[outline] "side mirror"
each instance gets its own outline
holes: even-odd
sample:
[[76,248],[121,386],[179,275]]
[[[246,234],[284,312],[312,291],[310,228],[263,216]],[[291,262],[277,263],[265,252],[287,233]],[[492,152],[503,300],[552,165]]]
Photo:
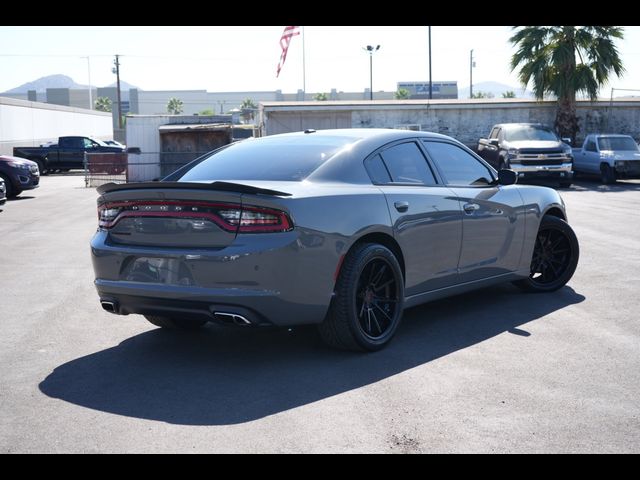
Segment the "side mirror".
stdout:
[[570,138],[568,137],[564,137],[560,139],[563,140],[561,141],[571,146],[573,146]]
[[499,147],[499,139],[495,138],[491,139],[489,141],[490,144],[497,147],[498,145]]
[[138,147],[129,147],[127,148],[126,149],[126,153],[131,154],[137,154],[135,155],[141,154],[141,149]]
[[502,169],[498,171],[498,185],[512,185],[517,183],[518,176],[516,172],[512,170],[506,169]]

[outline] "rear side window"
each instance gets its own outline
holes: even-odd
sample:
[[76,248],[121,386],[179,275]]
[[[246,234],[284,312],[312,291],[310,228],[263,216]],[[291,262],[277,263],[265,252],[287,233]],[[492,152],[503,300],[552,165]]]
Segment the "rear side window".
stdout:
[[430,157],[436,164],[444,176],[447,184],[451,185],[466,186],[485,186],[491,184],[494,178],[489,168],[470,154],[461,148],[452,144],[437,142],[423,142]]
[[373,183],[378,184],[385,184],[391,182],[391,178],[384,164],[380,155],[376,155],[369,158],[365,161],[365,167]]
[[434,176],[431,171],[424,156],[417,145],[413,142],[395,145],[381,152],[381,156],[393,182],[396,183],[426,185],[435,185],[436,183]]
[[301,181],[341,150],[358,139],[358,138],[338,136],[315,136],[311,134],[302,136],[282,137],[277,136],[245,141],[234,144],[214,154],[195,165],[181,177],[180,181],[250,180]]

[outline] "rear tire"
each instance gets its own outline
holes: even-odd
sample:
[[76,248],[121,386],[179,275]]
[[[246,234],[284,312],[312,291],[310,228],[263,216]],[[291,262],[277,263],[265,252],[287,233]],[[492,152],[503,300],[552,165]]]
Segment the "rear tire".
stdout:
[[146,320],[159,327],[168,329],[191,330],[197,329],[203,326],[208,321],[204,320],[182,319],[170,317],[157,316],[145,315]]
[[558,290],[570,280],[576,269],[579,257],[579,246],[577,238],[573,230],[567,222],[557,217],[547,215],[542,218],[536,239],[530,269],[530,277],[512,283],[518,287],[526,291],[542,293]]
[[616,181],[616,173],[614,169],[608,164],[601,164],[601,180],[603,184],[614,184]]
[[566,181],[562,182],[563,181],[559,182],[559,187],[562,188],[570,188],[572,184],[572,181]]
[[341,349],[357,351],[376,351],[387,345],[395,333],[401,321],[404,301],[404,282],[402,272],[397,259],[390,250],[379,244],[364,243],[355,247],[345,258],[335,289],[335,294],[326,318],[318,327],[322,339],[330,346]]

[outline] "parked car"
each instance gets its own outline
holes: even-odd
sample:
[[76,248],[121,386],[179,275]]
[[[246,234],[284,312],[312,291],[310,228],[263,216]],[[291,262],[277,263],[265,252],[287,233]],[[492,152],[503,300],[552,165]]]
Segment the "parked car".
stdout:
[[41,174],[45,174],[55,171],[67,171],[71,169],[80,169],[84,168],[84,161],[85,153],[124,153],[126,149],[120,146],[111,146],[106,144],[100,140],[91,137],[73,136],[66,136],[58,138],[58,143],[43,145],[39,147],[13,147],[14,156],[25,158],[35,161],[38,164]]
[[4,180],[1,177],[0,180],[0,205],[4,205],[6,202],[6,188]]
[[523,178],[542,177],[558,180],[561,187],[569,187],[572,182],[572,165],[573,159],[571,146],[560,139],[552,129],[542,124],[530,123],[508,123],[495,125],[492,129],[488,139],[480,138],[478,146],[479,155],[497,169],[507,168],[516,171],[519,177]]
[[40,178],[38,165],[34,162],[22,158],[0,155],[0,178],[4,180],[7,198],[12,198],[20,194],[25,190],[34,189],[38,187]]
[[167,328],[197,328],[210,321],[249,327],[317,324],[324,341],[336,347],[357,350],[376,350],[387,344],[397,330],[404,308],[500,282],[512,281],[525,290],[548,293],[564,286],[576,270],[579,253],[578,240],[566,220],[565,206],[557,191],[544,187],[514,185],[518,176],[511,170],[496,171],[464,145],[447,136],[406,130],[346,129],[276,135],[227,145],[186,165],[159,182],[132,184],[107,184],[98,188],[99,227],[90,244],[99,300],[106,311],[117,314],[142,314],[154,325]]
[[574,160],[574,171],[580,173],[600,175],[602,182],[606,184],[615,183],[617,179],[625,179],[640,178],[640,149],[632,137],[627,135],[607,134],[590,134],[585,138],[582,148],[573,150]]

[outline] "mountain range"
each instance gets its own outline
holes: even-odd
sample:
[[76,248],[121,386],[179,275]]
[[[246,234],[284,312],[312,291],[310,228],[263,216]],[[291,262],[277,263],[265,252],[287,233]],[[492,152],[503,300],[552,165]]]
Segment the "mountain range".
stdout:
[[[60,74],[55,74],[53,75],[49,75],[30,82],[25,83],[19,86],[5,92],[3,93],[11,93],[26,94],[30,90],[34,90],[37,92],[45,92],[47,88],[87,89],[89,86],[76,83],[71,77]],[[121,80],[121,90],[125,91],[137,87]],[[106,87],[115,87],[116,83],[114,82]],[[91,86],[95,88],[97,86],[93,85]]]

